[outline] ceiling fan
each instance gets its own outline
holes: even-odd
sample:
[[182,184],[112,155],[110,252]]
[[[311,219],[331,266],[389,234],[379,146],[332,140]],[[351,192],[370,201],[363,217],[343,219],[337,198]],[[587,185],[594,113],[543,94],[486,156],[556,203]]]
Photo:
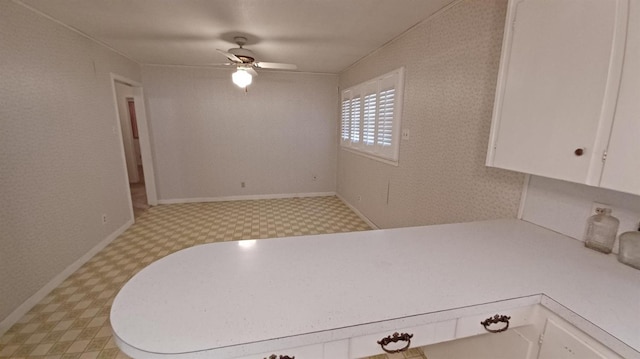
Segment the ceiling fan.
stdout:
[[246,88],[252,81],[252,76],[257,76],[258,74],[254,69],[267,69],[290,70],[296,70],[297,66],[293,64],[278,63],[257,61],[254,53],[250,50],[243,47],[247,42],[247,37],[238,36],[234,38],[234,42],[239,46],[236,48],[232,48],[227,51],[217,49],[217,51],[225,56],[230,62],[222,65],[235,65],[237,70],[236,72],[232,74],[232,79],[235,84],[242,88]]

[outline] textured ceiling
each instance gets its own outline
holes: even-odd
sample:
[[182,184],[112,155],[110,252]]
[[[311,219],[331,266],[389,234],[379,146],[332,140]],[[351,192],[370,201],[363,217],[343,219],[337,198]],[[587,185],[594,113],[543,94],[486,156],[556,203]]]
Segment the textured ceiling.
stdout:
[[299,71],[338,73],[448,4],[453,0],[179,0],[14,0],[19,3],[43,13],[96,39],[143,64],[202,65],[225,62],[225,57],[216,52],[216,47],[225,50],[235,46],[232,42],[234,35],[245,35],[249,41],[246,47],[255,52],[258,61],[293,63],[298,65]]

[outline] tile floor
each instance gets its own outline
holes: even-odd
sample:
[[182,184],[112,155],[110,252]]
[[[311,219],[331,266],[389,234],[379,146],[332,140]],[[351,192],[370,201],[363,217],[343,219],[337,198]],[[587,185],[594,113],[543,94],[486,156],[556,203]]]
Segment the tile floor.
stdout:
[[[136,273],[150,263],[178,250],[199,244],[221,241],[369,230],[368,226],[336,197],[316,197],[283,199],[165,205],[153,207],[140,214],[133,226],[90,260],[55,289],[0,338],[0,358],[85,359],[102,359],[127,358],[118,349],[113,341],[109,320],[110,306],[115,296],[124,283]],[[396,358],[410,358],[405,355]],[[384,358],[376,355],[375,359]]]

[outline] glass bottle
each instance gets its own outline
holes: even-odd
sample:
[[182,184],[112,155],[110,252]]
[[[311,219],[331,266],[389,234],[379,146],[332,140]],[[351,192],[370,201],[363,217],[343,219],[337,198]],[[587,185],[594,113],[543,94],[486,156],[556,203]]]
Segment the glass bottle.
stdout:
[[619,240],[619,247],[618,260],[622,263],[626,264],[637,269],[640,269],[640,227],[638,231],[634,231],[626,232],[620,235]]
[[596,214],[587,219],[587,229],[585,239],[585,246],[606,254],[611,253],[616,236],[619,224],[619,220],[611,215],[611,208],[596,208]]

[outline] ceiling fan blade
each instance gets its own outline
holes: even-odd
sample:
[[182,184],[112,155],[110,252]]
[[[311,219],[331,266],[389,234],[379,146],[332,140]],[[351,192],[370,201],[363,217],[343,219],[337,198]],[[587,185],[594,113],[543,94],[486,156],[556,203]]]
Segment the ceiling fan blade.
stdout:
[[233,54],[219,49],[216,49],[217,51],[225,56],[231,61],[237,63],[243,63],[243,61]]
[[244,69],[253,76],[258,76],[258,72],[253,69],[254,68],[248,67]]
[[237,64],[233,63],[207,63],[209,64],[205,64],[205,66],[234,66]]
[[297,66],[293,64],[276,63],[270,62],[256,62],[255,61],[254,66],[258,68],[269,69],[293,70],[297,70]]

